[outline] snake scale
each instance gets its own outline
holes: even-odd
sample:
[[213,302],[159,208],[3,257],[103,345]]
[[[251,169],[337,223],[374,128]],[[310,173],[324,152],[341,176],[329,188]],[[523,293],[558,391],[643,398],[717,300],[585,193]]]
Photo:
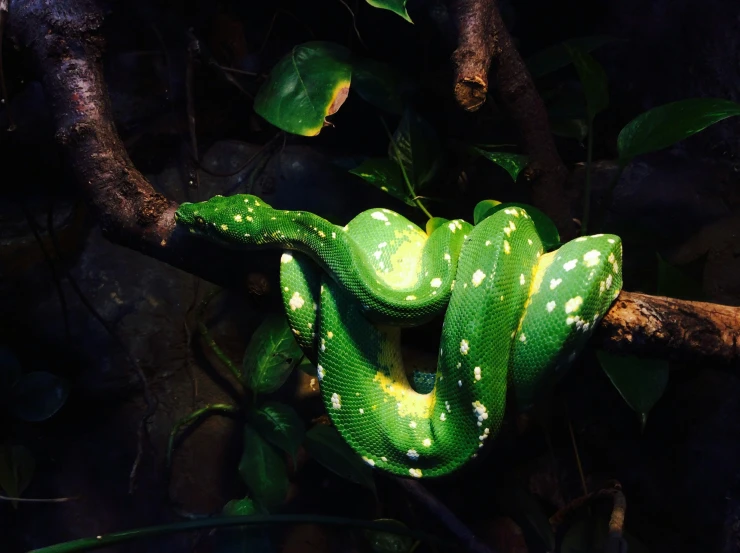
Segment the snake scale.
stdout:
[[[451,220],[428,234],[403,216],[383,208],[362,212],[342,228],[310,212],[276,210],[254,195],[240,194],[228,197],[216,196],[204,202],[181,204],[176,213],[177,224],[202,237],[235,249],[283,248],[280,277],[286,316],[301,348],[316,365],[322,396],[329,415],[343,438],[370,465],[403,477],[438,477],[456,470],[478,455],[480,449],[499,432],[509,392],[523,408],[571,364],[622,287],[622,244],[618,236],[605,234],[579,237],[546,254],[532,219],[522,207],[502,208],[474,226],[462,220]],[[422,324],[444,314],[436,377],[431,392],[421,393],[410,384],[404,369],[400,342],[401,328]]]

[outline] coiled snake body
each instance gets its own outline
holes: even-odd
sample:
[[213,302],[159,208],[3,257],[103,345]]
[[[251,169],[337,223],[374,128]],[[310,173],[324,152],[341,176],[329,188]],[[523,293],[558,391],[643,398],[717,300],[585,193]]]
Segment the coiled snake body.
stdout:
[[[619,237],[605,234],[578,238],[547,254],[530,216],[520,207],[503,208],[474,226],[457,219],[435,229],[430,235],[399,214],[385,209],[367,210],[341,228],[309,212],[275,210],[253,195],[237,195],[181,205],[176,213],[177,223],[208,239],[236,248],[282,248],[281,285],[287,319],[306,355],[316,363],[322,396],[332,420],[344,439],[369,465],[406,477],[433,477],[450,473],[468,462],[499,430],[506,406],[507,388],[511,386],[521,407],[527,405],[538,391],[571,364],[622,287],[622,247]],[[403,365],[400,344],[401,327],[421,324],[445,313],[434,389],[420,394],[409,383]]]

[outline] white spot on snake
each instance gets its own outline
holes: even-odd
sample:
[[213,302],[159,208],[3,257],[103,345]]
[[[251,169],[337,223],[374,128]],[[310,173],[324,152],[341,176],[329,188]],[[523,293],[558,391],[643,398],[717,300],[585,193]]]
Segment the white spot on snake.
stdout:
[[386,462],[388,461],[386,457],[384,456],[382,456],[381,459],[381,461]]
[[444,259],[447,261],[451,261],[451,257],[449,253],[445,253],[444,255]]
[[441,413],[440,415],[440,419],[441,421],[445,421],[446,419],[446,415],[445,413]]
[[318,234],[321,238],[325,238],[326,236],[326,235],[322,230],[318,230]]
[[422,473],[421,469],[410,468],[409,471],[410,476],[417,478],[421,478],[422,477]]
[[412,295],[408,295],[405,299],[409,301],[412,301],[417,299],[416,296]]
[[462,387],[462,381],[460,380],[458,380],[458,387]]
[[480,381],[481,379],[481,368],[479,367],[475,367],[474,370],[474,376],[476,381]]
[[611,274],[609,274],[606,278],[605,285],[607,290],[610,289],[611,286],[613,281],[613,278]]
[[472,278],[472,282],[475,287],[479,286],[486,277],[485,273],[484,273],[479,269],[473,274]]
[[363,408],[359,408],[359,412],[360,414],[364,414],[364,410]]
[[285,286],[287,287],[284,287],[284,291],[287,291],[285,292],[289,291],[289,287]]
[[488,240],[485,242],[485,246],[490,246],[491,244],[491,242],[492,241]]
[[222,224],[221,227],[221,229],[225,231],[226,230],[228,230],[228,226],[226,224]]
[[430,447],[431,445],[431,439],[427,438],[423,440],[422,444],[426,447]]
[[549,301],[546,305],[546,307],[547,311],[551,313],[555,308],[556,306],[556,302],[554,301]]
[[433,278],[430,283],[430,286],[434,288],[439,288],[437,287],[441,286],[442,282],[441,278],[436,277],[438,278]]
[[281,257],[281,263],[287,263],[292,261],[293,260],[293,256],[289,253],[283,253]]
[[469,344],[468,340],[464,339],[462,339],[460,345],[460,350],[461,354],[466,355],[468,354],[469,348]]
[[562,283],[562,279],[558,278],[559,279],[551,279],[550,284],[550,289],[553,290],[560,284]]
[[449,229],[454,233],[455,231],[456,233],[456,227],[454,223],[455,222],[452,222],[448,224]]
[[367,464],[371,466],[375,466],[375,461],[366,457],[367,456],[363,456],[362,458]]
[[382,252],[378,250],[373,253],[373,256],[377,259],[375,260],[379,260],[382,255]]
[[450,407],[449,401],[445,401],[445,407],[447,411],[447,412],[451,412],[451,405]]
[[524,285],[525,283],[525,276],[522,274],[520,274],[520,280],[519,278],[520,284],[520,285]]
[[327,334],[327,335],[329,339],[333,338],[334,335],[333,332],[329,331]]
[[576,265],[578,260],[576,259],[572,259],[564,264],[563,267],[565,271],[569,271],[573,269]]
[[479,401],[472,402],[473,409],[477,418],[479,422],[488,419],[487,407]]
[[600,281],[599,286],[599,292],[600,294],[604,292],[606,288],[605,283],[604,281]]
[[289,305],[292,311],[302,308],[305,302],[305,300],[301,297],[299,292],[295,292],[289,301]]
[[510,245],[508,241],[504,240],[504,250],[505,254],[509,254],[511,253],[511,249]]
[[382,213],[378,211],[371,213],[371,217],[377,220],[386,221],[388,221],[387,217]]
[[610,244],[614,244],[615,242],[615,240],[610,238],[609,240],[608,238],[608,241]]
[[413,449],[409,449],[407,452],[407,456],[411,459],[413,460],[417,460],[419,457],[419,455],[417,451]]
[[503,211],[507,214],[512,215],[513,215],[518,217],[519,215],[515,208],[508,208]]
[[417,423],[414,421],[410,421],[409,426],[411,429],[415,429],[417,427]]
[[242,222],[243,218],[241,214],[238,214],[234,216],[234,220],[237,222]]
[[571,313],[578,310],[582,304],[583,300],[581,296],[577,296],[570,299],[566,302],[565,307],[565,313]]
[[249,207],[248,210],[249,213],[253,213],[254,212],[253,208]]
[[247,221],[252,222],[253,222],[253,218],[251,216],[247,216],[246,219]]
[[524,333],[523,332],[520,336],[519,340],[523,343],[526,342],[526,337]]
[[331,397],[331,401],[333,409],[341,409],[341,397],[338,393],[333,393]]
[[322,352],[325,352],[326,350],[326,344],[325,339],[322,338],[320,348]]
[[332,239],[336,239],[336,232],[334,231],[332,231],[331,236],[332,234]]
[[533,245],[533,241],[530,239],[528,239],[528,243],[529,245]]
[[597,265],[599,261],[601,254],[598,250],[591,250],[583,255],[583,259],[584,263],[587,267],[591,267]]

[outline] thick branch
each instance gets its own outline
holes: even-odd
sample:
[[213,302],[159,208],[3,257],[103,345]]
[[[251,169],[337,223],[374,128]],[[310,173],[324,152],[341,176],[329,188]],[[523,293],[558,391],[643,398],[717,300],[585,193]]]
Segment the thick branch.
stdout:
[[455,14],[459,35],[459,44],[452,56],[455,67],[455,96],[460,106],[469,111],[476,110],[484,103],[488,89],[488,71],[492,69],[496,79],[499,99],[519,132],[524,150],[531,157],[532,161],[525,174],[532,184],[532,202],[552,217],[562,236],[566,240],[574,237],[575,231],[564,186],[568,173],[558,154],[549,125],[548,115],[543,102],[536,89],[533,80],[516,48],[500,14],[496,0],[457,0]]
[[740,308],[708,303],[687,301],[623,291],[602,321],[594,337],[595,341],[608,350],[617,353],[667,358],[684,362],[698,361],[711,362],[724,367],[740,368]]
[[[202,242],[175,228],[173,216],[177,204],[158,193],[134,167],[113,125],[109,99],[103,81],[100,59],[101,41],[97,34],[103,14],[92,0],[18,0],[11,3],[10,30],[14,39],[27,48],[35,59],[56,121],[57,137],[64,146],[81,188],[98,217],[106,235],[110,240],[222,285],[242,284],[248,268],[264,266],[264,254],[238,255]],[[680,360],[701,359],[735,367],[740,366],[740,308],[686,301],[623,292],[598,328],[595,339],[609,351],[667,357]]]

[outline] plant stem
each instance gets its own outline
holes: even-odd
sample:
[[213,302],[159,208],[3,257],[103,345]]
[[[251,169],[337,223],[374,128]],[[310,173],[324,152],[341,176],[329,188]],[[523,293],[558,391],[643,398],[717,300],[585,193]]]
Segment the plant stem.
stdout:
[[[416,194],[413,186],[407,174],[403,163],[398,160],[398,164],[401,170],[404,181],[406,184],[410,197],[429,219],[433,218],[432,214],[424,206]],[[381,121],[389,138],[390,143],[392,146],[397,157],[400,159],[400,152],[383,118],[381,117]]]
[[229,415],[238,414],[239,408],[235,406],[226,404],[212,404],[204,407],[177,421],[170,432],[166,457],[167,467],[171,466],[171,462],[174,445],[174,441],[177,434],[182,427],[205,415],[220,413],[220,414]]
[[587,233],[590,211],[591,185],[592,160],[593,152],[593,117],[589,117],[588,123],[587,153],[584,198],[583,215],[581,229],[580,231],[581,237]]
[[187,531],[215,528],[262,525],[266,526],[304,523],[350,527],[409,536],[421,540],[443,546],[447,550],[453,545],[428,534],[396,525],[365,520],[325,516],[303,515],[249,515],[247,516],[217,517],[209,519],[185,521],[172,524],[148,527],[89,538],[79,539],[29,551],[28,553],[79,553],[135,540],[160,536]]
[[197,326],[200,334],[205,342],[219,359],[223,362],[236,378],[238,382],[241,382],[241,373],[231,360],[216,343],[202,319],[206,308],[212,299],[221,293],[222,289],[218,289],[209,293],[202,301],[197,311],[196,316]]

